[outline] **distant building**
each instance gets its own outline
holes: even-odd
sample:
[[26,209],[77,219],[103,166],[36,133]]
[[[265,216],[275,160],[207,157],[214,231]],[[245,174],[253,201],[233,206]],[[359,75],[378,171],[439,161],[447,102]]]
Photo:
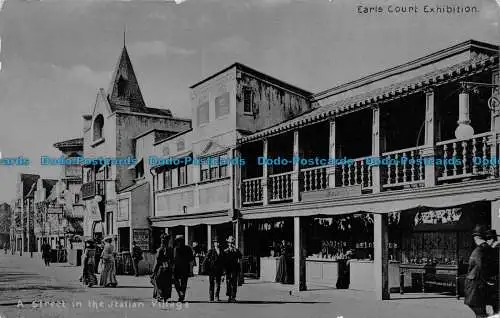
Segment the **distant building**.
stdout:
[[10,236],[10,232],[12,213],[11,206],[7,203],[4,203],[0,204],[0,247],[3,247],[4,245],[5,244],[9,245]]

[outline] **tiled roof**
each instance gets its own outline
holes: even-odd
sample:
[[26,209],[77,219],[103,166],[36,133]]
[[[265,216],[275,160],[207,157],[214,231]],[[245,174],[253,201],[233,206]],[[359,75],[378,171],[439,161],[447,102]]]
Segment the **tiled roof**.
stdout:
[[147,107],[138,107],[122,105],[119,105],[110,101],[110,105],[113,112],[118,111],[124,112],[139,113],[154,115],[166,116],[167,117],[172,117],[172,112],[168,109],[153,108]]
[[444,83],[450,80],[459,78],[483,69],[498,62],[498,56],[486,56],[481,54],[471,59],[455,65],[441,69],[401,82],[397,83],[338,101],[331,104],[319,107],[310,112],[248,136],[243,137],[238,140],[239,143],[245,143],[269,135],[289,130],[297,127],[309,125],[316,122],[328,119],[332,116],[337,115],[365,106],[371,105],[389,100],[402,95],[415,92],[439,83]]

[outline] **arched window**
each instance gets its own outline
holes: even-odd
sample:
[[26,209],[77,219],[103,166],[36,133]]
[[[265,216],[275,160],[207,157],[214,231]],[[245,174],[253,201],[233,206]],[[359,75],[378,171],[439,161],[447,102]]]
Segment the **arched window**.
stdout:
[[101,139],[103,136],[104,117],[100,114],[95,118],[93,126],[93,140],[95,141]]

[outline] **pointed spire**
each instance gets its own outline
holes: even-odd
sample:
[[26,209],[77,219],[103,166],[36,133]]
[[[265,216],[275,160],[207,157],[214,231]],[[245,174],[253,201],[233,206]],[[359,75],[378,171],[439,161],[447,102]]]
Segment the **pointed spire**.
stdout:
[[123,39],[123,46],[125,49],[126,45],[126,24],[124,24]]
[[134,70],[127,51],[126,44],[126,30],[124,27],[124,44],[121,55],[114,70],[108,90],[108,99],[111,104],[126,106],[141,107],[145,107],[145,105]]

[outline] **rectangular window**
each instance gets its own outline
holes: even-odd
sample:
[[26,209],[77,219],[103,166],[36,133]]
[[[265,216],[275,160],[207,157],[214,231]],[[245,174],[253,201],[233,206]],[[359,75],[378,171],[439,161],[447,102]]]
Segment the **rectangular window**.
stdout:
[[79,203],[80,201],[80,195],[79,194],[75,194],[75,203]]
[[208,123],[209,121],[209,103],[208,101],[198,106],[197,112],[198,122],[198,126],[203,125],[201,124]]
[[227,92],[215,98],[215,110],[216,118],[219,118],[227,114],[229,114],[230,110],[230,99],[229,92]]
[[162,171],[158,173],[158,178],[157,187],[159,191],[160,189],[160,191],[164,189],[164,179],[165,171]]
[[253,91],[249,88],[244,88],[243,92],[244,108],[244,113],[249,114],[253,114]]
[[201,166],[200,178],[202,182],[209,179],[209,166],[205,163],[204,162]]
[[227,177],[228,175],[228,158],[224,157],[220,157],[219,160],[220,160],[219,165],[219,177],[222,178]]
[[186,185],[188,183],[187,176],[187,166],[182,166],[180,167],[179,168],[179,186]]
[[144,177],[144,163],[142,160],[138,165],[137,163],[136,170],[136,178],[140,178]]
[[163,189],[168,189],[172,187],[172,175],[171,170],[166,170],[164,173],[164,185]]

